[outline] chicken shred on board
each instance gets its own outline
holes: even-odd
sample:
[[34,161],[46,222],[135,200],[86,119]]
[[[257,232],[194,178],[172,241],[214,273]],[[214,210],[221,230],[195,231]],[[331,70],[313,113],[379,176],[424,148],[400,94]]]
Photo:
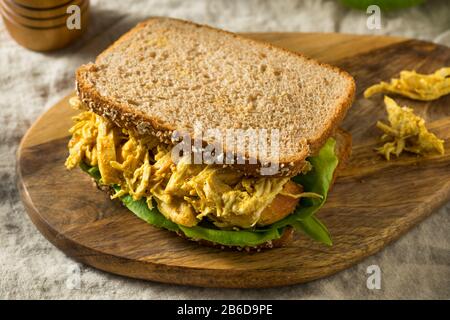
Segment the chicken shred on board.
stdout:
[[442,68],[431,74],[420,74],[414,71],[400,71],[400,78],[394,78],[388,83],[383,81],[366,89],[364,93],[365,99],[377,93],[392,93],[408,97],[415,100],[430,101],[435,100],[445,95],[450,94],[450,67],[446,68]]
[[389,161],[392,154],[398,157],[403,151],[420,154],[420,155],[435,152],[440,154],[444,154],[444,141],[438,138],[432,133],[427,130],[424,119],[414,114],[413,109],[406,107],[400,107],[394,100],[386,95],[384,100],[388,116],[389,125],[378,120],[377,127],[384,132],[382,139],[384,145],[376,149],[381,154]]

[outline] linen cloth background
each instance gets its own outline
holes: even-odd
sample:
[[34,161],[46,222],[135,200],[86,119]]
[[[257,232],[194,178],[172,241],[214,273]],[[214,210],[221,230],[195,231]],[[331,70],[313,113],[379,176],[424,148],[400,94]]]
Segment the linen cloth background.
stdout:
[[[2,22],[0,22],[0,255],[0,298],[120,298],[124,299],[135,298],[155,299],[224,298],[308,299],[327,298],[335,299],[348,298],[450,298],[450,203],[400,239],[377,254],[348,269],[333,276],[305,284],[273,289],[253,290],[207,289],[161,284],[129,279],[109,274],[81,265],[81,285],[79,289],[69,289],[66,284],[70,268],[77,264],[54,247],[39,233],[27,217],[19,198],[15,184],[15,154],[20,139],[36,118],[74,88],[74,71],[80,64],[90,61],[110,43],[145,17],[158,15],[184,18],[234,31],[283,31],[360,33],[401,35],[450,44],[450,0],[430,0],[423,6],[382,15],[382,29],[375,32],[366,29],[366,12],[350,10],[334,0],[290,0],[272,1],[262,0],[240,1],[217,0],[167,1],[124,1],[116,0],[100,1],[92,0],[92,17],[89,30],[82,40],[68,48],[54,53],[35,53],[18,46],[9,36]],[[379,265],[382,271],[382,290],[368,290],[366,286],[366,267],[373,264]]]

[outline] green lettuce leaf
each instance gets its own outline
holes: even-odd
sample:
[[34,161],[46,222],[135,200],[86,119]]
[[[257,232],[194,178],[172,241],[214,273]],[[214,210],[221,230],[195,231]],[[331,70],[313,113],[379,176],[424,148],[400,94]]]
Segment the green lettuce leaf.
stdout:
[[306,192],[313,192],[322,195],[322,199],[312,198],[302,198],[300,203],[294,213],[279,221],[270,226],[278,228],[288,225],[296,226],[295,222],[297,221],[304,220],[310,217],[321,208],[326,201],[329,189],[333,179],[333,175],[338,163],[338,159],[335,153],[335,146],[336,142],[334,139],[330,138],[316,156],[308,158],[308,160],[311,164],[313,169],[305,175],[298,175],[291,180],[303,186]]
[[327,229],[316,217],[312,215],[306,218],[293,222],[293,227],[298,231],[302,231],[313,239],[327,245],[332,246],[332,241],[330,235]]
[[[242,230],[221,230],[210,224],[203,223],[193,227],[187,227],[176,224],[165,218],[158,210],[156,206],[152,209],[148,208],[145,198],[137,201],[128,195],[120,198],[124,205],[137,216],[153,226],[177,232],[181,232],[189,238],[206,240],[223,245],[236,246],[256,246],[271,240],[279,239],[287,226],[292,226],[296,230],[304,233],[314,239],[328,245],[332,244],[328,230],[314,215],[323,205],[326,199],[338,161],[334,152],[335,146],[335,140],[330,138],[322,148],[317,155],[308,159],[314,168],[305,175],[298,175],[292,179],[304,187],[305,192],[314,192],[322,195],[323,199],[303,198],[293,214],[269,226],[258,228]],[[82,164],[81,168],[99,182],[101,178],[98,168]],[[113,186],[116,191],[121,189],[117,186]]]
[[[137,216],[141,219],[152,225],[172,231],[179,231],[179,226],[173,222],[167,219],[154,207],[151,210],[148,206],[147,203],[143,198],[137,201],[133,200],[131,196],[128,195],[121,198],[121,200],[125,206]],[[118,188],[116,191],[120,190]]]

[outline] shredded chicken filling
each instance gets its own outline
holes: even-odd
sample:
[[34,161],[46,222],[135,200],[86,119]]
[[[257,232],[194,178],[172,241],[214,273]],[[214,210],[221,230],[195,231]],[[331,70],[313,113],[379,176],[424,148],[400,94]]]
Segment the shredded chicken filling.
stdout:
[[[170,147],[162,144],[154,137],[136,137],[131,132],[119,128],[104,118],[90,111],[85,111],[74,117],[75,124],[70,130],[72,137],[68,145],[70,154],[65,163],[66,167],[71,169],[84,162],[90,166],[98,166],[101,176],[100,183],[106,185],[119,185],[120,189],[112,198],[130,195],[135,201],[145,197],[149,207],[152,208],[154,199],[160,212],[171,221],[184,226],[195,226],[205,217],[221,228],[231,227],[250,228],[257,224],[262,212],[283,189],[289,178],[267,177],[251,178],[231,169],[208,165],[189,164],[184,158],[176,164],[172,161]],[[295,198],[302,197],[316,197],[316,194],[301,193],[289,195]],[[72,98],[71,105],[78,108],[83,106],[77,98]]]

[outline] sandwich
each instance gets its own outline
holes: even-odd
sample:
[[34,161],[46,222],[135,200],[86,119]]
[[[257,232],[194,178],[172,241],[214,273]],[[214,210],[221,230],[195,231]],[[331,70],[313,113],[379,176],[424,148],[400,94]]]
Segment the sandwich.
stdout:
[[316,216],[325,201],[339,169],[350,155],[351,139],[349,134],[338,128],[353,100],[355,89],[354,79],[344,71],[280,48],[207,26],[170,18],[152,18],[136,26],[97,57],[94,63],[83,64],[76,72],[77,95],[70,100],[70,105],[80,110],[70,131],[69,152],[65,165],[69,169],[79,167],[90,175],[101,189],[110,193],[112,199],[117,199],[136,215],[153,226],[175,232],[182,237],[205,245],[249,250],[278,247],[288,244],[298,232],[331,246],[331,238],[327,229]]

